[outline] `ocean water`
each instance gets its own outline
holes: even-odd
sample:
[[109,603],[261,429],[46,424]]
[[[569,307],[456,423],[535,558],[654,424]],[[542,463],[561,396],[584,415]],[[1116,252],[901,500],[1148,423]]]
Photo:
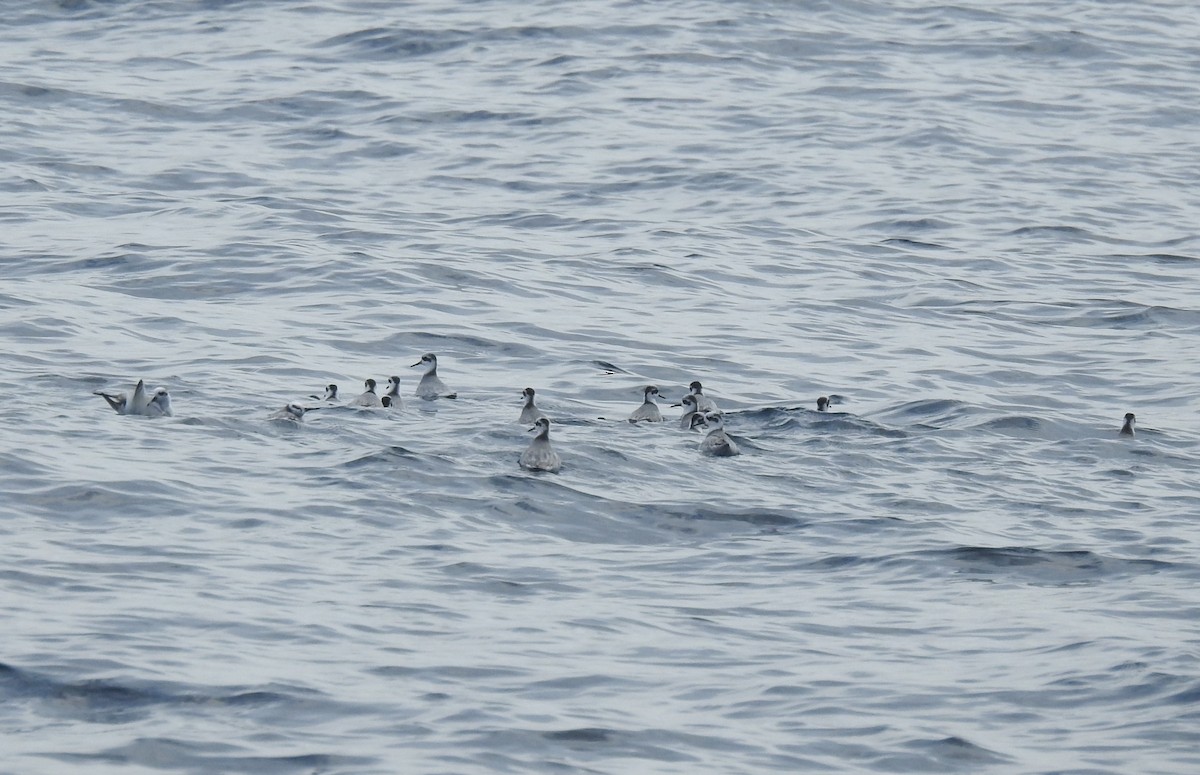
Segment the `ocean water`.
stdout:
[[[47,773],[1195,773],[1200,767],[1200,431],[1194,393],[1200,377],[1200,14],[1186,3],[1036,2],[431,2],[22,0],[7,4],[2,29],[0,224],[0,546],[0,773]],[[696,378],[721,405],[742,456],[706,459],[670,407]],[[406,396],[398,412],[325,407],[292,426],[267,416],[336,382],[346,398],[395,374]],[[531,436],[517,420],[524,386],[536,387],[564,465],[559,474],[525,472],[516,463]],[[117,416],[93,390],[129,390],[139,378],[171,390],[174,417]],[[435,352],[457,401],[413,398],[423,352]],[[647,383],[660,386],[667,424],[626,424]],[[1139,417],[1134,439],[1117,435],[1126,411]],[[829,414],[814,411],[821,394],[843,397]]]

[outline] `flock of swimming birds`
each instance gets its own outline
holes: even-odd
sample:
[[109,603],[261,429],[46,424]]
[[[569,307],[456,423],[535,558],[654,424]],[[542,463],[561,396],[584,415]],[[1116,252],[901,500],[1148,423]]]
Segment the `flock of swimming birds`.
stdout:
[[[678,426],[687,431],[704,430],[706,434],[699,445],[699,453],[714,457],[729,457],[741,454],[738,446],[725,430],[724,415],[713,400],[704,394],[701,382],[695,380],[689,384],[689,393],[673,406],[681,406],[684,412]],[[530,431],[536,434],[518,461],[520,466],[529,470],[559,472],[562,460],[550,442],[550,418],[535,405],[535,389],[528,387],[523,392],[524,403],[518,421],[533,426]],[[118,414],[156,417],[173,416],[170,396],[165,386],[148,393],[143,381],[139,380],[132,395],[95,390]],[[412,367],[424,366],[425,370],[414,392],[416,397],[426,400],[457,398],[457,394],[449,389],[437,374],[437,355],[427,352]],[[400,377],[388,377],[386,391],[381,395],[376,393],[377,381],[369,378],[364,382],[365,391],[346,405],[364,409],[401,407]],[[628,416],[628,422],[664,422],[663,416],[657,402],[660,392],[657,386],[649,385],[643,389],[644,402]],[[306,407],[298,402],[292,402],[269,416],[271,420],[300,423],[306,413],[323,407]],[[329,384],[321,396],[310,396],[330,405],[339,401],[337,384]],[[1135,414],[1125,413],[1120,435],[1134,436]],[[817,400],[817,411],[828,411],[832,399],[822,395]]]

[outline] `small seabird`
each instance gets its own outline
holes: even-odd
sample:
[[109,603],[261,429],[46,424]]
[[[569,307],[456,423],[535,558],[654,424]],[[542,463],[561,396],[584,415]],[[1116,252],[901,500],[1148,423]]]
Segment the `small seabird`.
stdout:
[[700,444],[699,449],[702,454],[721,457],[735,456],[741,453],[737,446],[724,430],[723,416],[717,412],[709,412],[704,415],[704,421],[711,429],[707,435]]
[[703,424],[703,413],[697,411],[697,404],[695,396],[689,393],[682,398],[679,404],[672,405],[683,407],[684,411],[679,424],[681,429],[686,430],[691,430]]
[[447,398],[452,399],[457,398],[457,394],[451,391],[440,379],[437,374],[437,356],[432,353],[425,353],[417,363],[412,364],[412,367],[425,365],[427,369],[414,392],[418,397],[428,400],[439,398]]
[[525,424],[535,424],[539,419],[546,418],[546,415],[534,405],[535,390],[530,387],[526,387],[522,393],[525,401],[518,422]]
[[697,412],[693,412],[688,415],[689,423],[687,430],[707,430],[708,426],[703,413]]
[[655,396],[659,395],[659,389],[655,386],[649,385],[644,388],[644,403],[630,415],[628,419],[630,423],[636,423],[641,421],[652,422],[661,422],[663,419],[659,408],[655,400]]
[[519,460],[520,466],[530,470],[542,470],[550,472],[558,472],[561,465],[561,459],[557,452],[552,448],[549,438],[549,432],[550,420],[545,417],[537,418],[534,428],[530,430],[538,432],[527,449],[523,452]]
[[100,390],[94,391],[94,394],[103,397],[112,409],[121,415],[145,415],[151,399],[147,396],[143,380],[139,380],[134,389],[132,397],[127,397],[126,393],[111,393]]
[[383,404],[375,393],[376,383],[375,379],[367,378],[364,383],[366,390],[352,401],[350,405],[358,407],[379,407]]
[[703,412],[715,412],[720,411],[714,401],[703,394],[701,381],[692,381],[689,386],[690,393],[694,396],[697,404],[697,410]]
[[173,414],[170,397],[169,393],[166,388],[161,386],[155,389],[149,402],[145,408],[144,414],[154,417],[161,416],[172,416]]
[[817,412],[826,412],[830,405],[830,399],[825,396],[820,396],[817,400]]
[[402,405],[401,398],[399,393],[400,379],[398,376],[391,376],[388,380],[388,390],[380,400],[387,399],[383,404],[385,408],[395,408],[400,409]]
[[[386,394],[380,397],[381,405],[385,408],[389,408],[393,406],[393,396]],[[397,397],[396,401],[396,405],[399,406],[398,399]]]
[[330,384],[326,386],[324,394],[320,396],[315,395],[309,397],[331,403],[338,401],[338,388],[336,384]]
[[1131,412],[1124,414],[1124,423],[1120,431],[1120,435],[1133,436],[1135,435],[1135,414]]
[[269,420],[290,422],[297,423],[301,422],[304,416],[307,411],[312,411],[318,408],[308,409],[296,402],[292,402],[268,416]]

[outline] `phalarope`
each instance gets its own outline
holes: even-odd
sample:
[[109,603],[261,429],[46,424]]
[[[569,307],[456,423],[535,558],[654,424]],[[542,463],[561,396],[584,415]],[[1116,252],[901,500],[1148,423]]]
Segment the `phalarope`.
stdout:
[[534,405],[535,389],[528,387],[523,390],[524,404],[518,422],[525,424],[535,424],[539,419],[547,417],[544,413]]
[[352,401],[350,405],[358,407],[378,407],[382,406],[379,396],[375,393],[376,383],[375,379],[367,378],[364,383],[366,390]]
[[399,392],[400,380],[399,376],[391,376],[388,380],[388,389],[382,398],[390,399],[382,403],[386,407],[399,409],[403,406]]
[[675,404],[672,406],[680,406],[684,408],[684,413],[680,419],[679,425],[682,430],[691,430],[698,425],[693,421],[698,418],[701,426],[703,423],[703,413],[697,411],[697,405],[695,396],[689,393],[682,398],[679,404]]
[[418,397],[428,400],[439,398],[457,398],[457,394],[451,391],[440,379],[437,374],[437,356],[432,353],[425,353],[417,363],[412,364],[412,368],[423,365],[427,368],[414,392]]
[[663,418],[654,397],[659,394],[659,389],[655,386],[649,385],[644,388],[644,403],[629,416],[629,422],[634,423],[641,421],[652,422],[661,422]]
[[706,455],[722,457],[739,455],[740,451],[737,446],[724,430],[723,416],[717,412],[709,412],[704,415],[705,422],[711,430],[699,445],[700,452]]
[[703,412],[715,412],[720,411],[714,401],[703,394],[701,381],[692,381],[689,386],[690,393],[694,396],[697,404],[697,410]]
[[534,428],[530,431],[536,431],[536,435],[519,459],[520,466],[530,470],[542,470],[550,472],[558,472],[561,465],[561,459],[557,452],[552,448],[549,437],[550,420],[544,416],[536,420]]

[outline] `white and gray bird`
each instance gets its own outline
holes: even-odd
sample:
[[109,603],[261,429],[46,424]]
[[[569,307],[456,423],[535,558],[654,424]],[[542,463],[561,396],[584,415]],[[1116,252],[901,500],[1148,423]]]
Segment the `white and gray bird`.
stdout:
[[1120,435],[1133,436],[1135,435],[1135,414],[1131,412],[1124,414],[1124,423],[1120,431]]
[[414,392],[420,398],[430,400],[441,398],[457,398],[457,394],[451,391],[440,379],[437,374],[437,356],[432,353],[425,353],[417,363],[412,364],[412,367],[425,366],[426,370]]
[[388,378],[388,389],[381,400],[388,399],[383,401],[384,408],[392,408],[399,409],[402,407],[402,403],[399,391],[400,385],[400,378],[397,376],[392,376]]
[[150,404],[150,398],[146,393],[145,379],[139,379],[137,385],[133,389],[133,397],[128,396],[123,392],[109,392],[105,390],[92,390],[92,395],[99,396],[111,406],[116,414],[146,414],[146,409]]
[[304,415],[309,411],[315,411],[318,407],[309,409],[296,402],[292,402],[268,416],[268,420],[297,423],[302,422]]
[[535,389],[528,387],[523,390],[524,404],[518,422],[531,425],[536,423],[539,419],[546,418],[546,414],[534,405]]
[[701,412],[715,412],[720,411],[714,401],[703,394],[701,381],[692,381],[689,386],[690,394],[694,396],[697,404],[697,410]]
[[375,393],[376,383],[374,379],[369,378],[364,381],[365,392],[360,395],[353,400],[350,405],[357,407],[375,408],[383,406],[379,396]]
[[166,388],[161,386],[156,388],[145,408],[144,414],[152,417],[173,416],[173,412],[169,393]]
[[826,412],[830,405],[830,399],[825,396],[820,396],[817,400],[817,412]]
[[[697,411],[697,405],[695,396],[689,393],[682,398],[679,404],[675,404],[672,406],[681,406],[684,411],[679,424],[680,428],[684,430],[691,430],[703,424],[703,413]],[[700,422],[693,422],[696,420]]]
[[737,446],[724,430],[724,423],[723,416],[717,412],[709,412],[704,414],[704,420],[710,430],[699,446],[700,452],[706,455],[720,457],[736,456],[741,453]]
[[652,385],[648,385],[643,389],[644,393],[644,403],[639,407],[630,415],[628,419],[630,423],[645,422],[661,422],[663,419],[655,398],[659,393],[658,387]]
[[338,386],[335,384],[329,384],[326,387],[323,395],[312,395],[309,397],[329,403],[334,403],[338,401]]
[[539,470],[551,472],[558,472],[561,466],[561,459],[557,452],[552,448],[549,437],[550,420],[544,416],[536,420],[535,427],[531,431],[536,431],[536,435],[519,459],[520,466],[530,470]]

